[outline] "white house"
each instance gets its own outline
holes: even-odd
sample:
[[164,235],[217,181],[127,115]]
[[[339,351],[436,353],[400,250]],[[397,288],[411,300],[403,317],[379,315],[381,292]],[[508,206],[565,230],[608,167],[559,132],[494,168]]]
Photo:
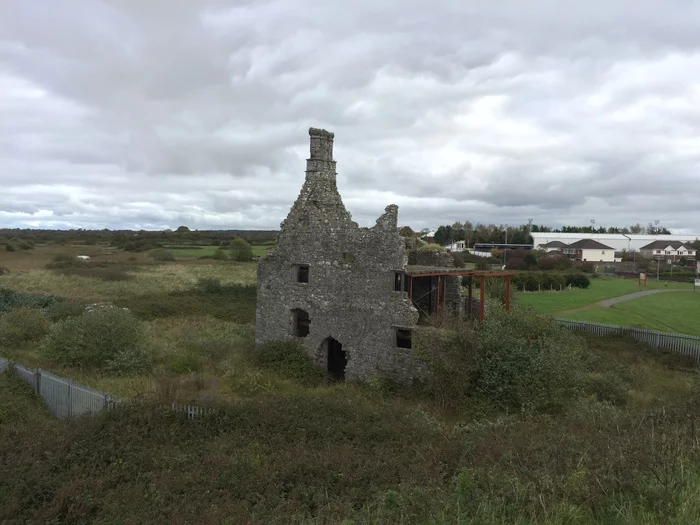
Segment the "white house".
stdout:
[[563,254],[571,258],[582,261],[595,262],[621,262],[620,258],[616,257],[615,249],[592,239],[584,239],[570,244],[561,249]]
[[646,257],[665,260],[670,263],[685,257],[695,258],[696,251],[691,245],[678,241],[672,241],[660,240],[648,244],[640,248],[640,254]]
[[462,252],[466,250],[466,241],[457,241],[442,247],[448,252]]

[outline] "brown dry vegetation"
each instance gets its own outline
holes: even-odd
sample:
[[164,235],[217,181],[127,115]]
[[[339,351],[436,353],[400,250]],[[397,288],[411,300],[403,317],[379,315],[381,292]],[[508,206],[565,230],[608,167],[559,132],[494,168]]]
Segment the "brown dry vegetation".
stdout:
[[[700,416],[697,368],[676,356],[653,352],[630,339],[566,338],[562,340],[585,349],[585,360],[570,367],[585,367],[586,389],[548,413],[515,408],[476,393],[461,396],[474,381],[472,361],[459,352],[448,353],[437,387],[408,389],[380,378],[368,385],[329,383],[292,355],[281,363],[252,354],[255,265],[210,261],[206,264],[155,264],[144,254],[142,265],[100,247],[65,247],[35,250],[43,264],[27,267],[26,260],[3,254],[0,264],[11,270],[0,278],[0,288],[56,294],[80,300],[110,300],[137,313],[143,330],[143,346],[152,361],[148,372],[117,377],[95,369],[69,367],[50,360],[31,339],[0,351],[30,366],[40,366],[112,394],[143,401],[123,410],[70,422],[53,421],[19,379],[0,376],[0,522],[77,523],[131,523],[478,524],[697,523],[700,519],[700,451],[696,427]],[[44,268],[60,253],[83,252],[92,248],[128,271],[130,278],[116,281]],[[175,401],[215,407],[216,415],[191,422],[158,406]],[[477,332],[467,326],[463,337],[472,339]]]

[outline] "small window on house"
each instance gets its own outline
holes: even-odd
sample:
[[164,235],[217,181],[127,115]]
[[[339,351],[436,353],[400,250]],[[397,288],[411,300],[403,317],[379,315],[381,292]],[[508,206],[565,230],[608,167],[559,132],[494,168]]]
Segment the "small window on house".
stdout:
[[412,347],[412,331],[409,329],[396,329],[396,347],[400,348],[404,348],[411,349]]
[[602,255],[605,255],[605,250],[602,250]]
[[291,312],[293,313],[294,335],[297,337],[305,337],[309,334],[310,326],[310,321],[308,312],[300,309],[296,309]]
[[294,277],[296,282],[301,283],[309,283],[309,265],[294,265]]

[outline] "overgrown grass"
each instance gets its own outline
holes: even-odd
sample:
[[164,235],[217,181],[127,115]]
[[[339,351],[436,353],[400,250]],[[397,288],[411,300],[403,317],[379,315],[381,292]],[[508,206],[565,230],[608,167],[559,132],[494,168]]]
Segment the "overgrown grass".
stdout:
[[104,281],[97,279],[86,279],[82,276],[57,274],[53,271],[44,269],[26,270],[17,270],[0,277],[0,287],[6,287],[18,291],[29,292],[52,293],[79,300],[110,299],[133,296],[154,296],[169,292],[186,290],[193,287],[200,278],[217,278],[224,284],[255,285],[257,264],[253,263],[218,263],[205,265],[193,264],[159,265],[143,266],[129,281]]

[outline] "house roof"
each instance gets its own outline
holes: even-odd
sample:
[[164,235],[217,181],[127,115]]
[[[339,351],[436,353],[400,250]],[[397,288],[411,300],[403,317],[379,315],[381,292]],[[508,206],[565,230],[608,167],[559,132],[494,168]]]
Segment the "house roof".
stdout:
[[539,246],[549,248],[562,248],[567,246],[565,243],[560,241],[555,240]]
[[669,246],[676,250],[681,247],[685,247],[685,243],[679,241],[675,241],[659,240],[651,243],[640,248],[640,250],[647,250],[664,249]]
[[566,248],[579,250],[590,249],[613,250],[613,248],[597,241],[592,239],[583,239],[566,246]]

